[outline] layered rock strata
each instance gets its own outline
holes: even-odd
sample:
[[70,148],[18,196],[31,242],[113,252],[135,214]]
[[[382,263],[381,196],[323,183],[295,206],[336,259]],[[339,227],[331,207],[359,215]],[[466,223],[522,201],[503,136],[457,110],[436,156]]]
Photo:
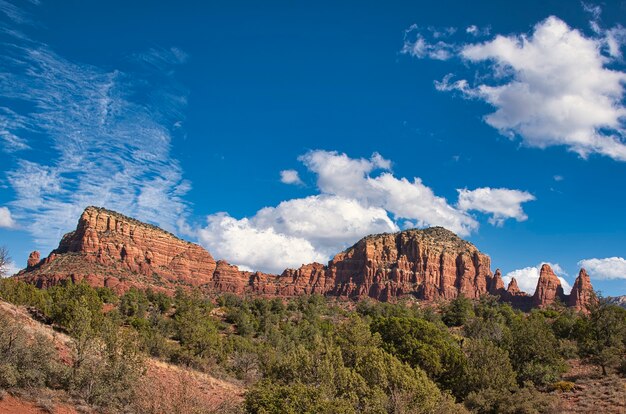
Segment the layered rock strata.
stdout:
[[474,299],[488,293],[525,306],[547,306],[558,298],[581,310],[590,300],[591,284],[586,273],[581,272],[570,297],[566,298],[557,277],[548,266],[544,265],[535,295],[531,297],[520,291],[514,279],[505,290],[499,268],[494,275],[490,269],[490,258],[470,243],[441,227],[369,236],[337,255],[326,265],[315,263],[304,265],[297,269],[287,269],[280,275],[244,271],[222,260],[216,262],[208,251],[197,245],[180,239],[158,228],[105,209],[88,207],[80,217],[76,230],[64,236],[56,250],[42,261],[38,252],[33,252],[29,258],[28,267],[16,276],[40,287],[52,286],[64,280],[85,281],[95,286],[109,286],[120,293],[132,287],[155,289],[172,292],[179,287],[196,287],[207,293],[259,294],[269,296],[290,296],[315,293],[325,295],[351,298],[372,297],[386,302],[407,295],[428,301],[454,298],[460,295]]

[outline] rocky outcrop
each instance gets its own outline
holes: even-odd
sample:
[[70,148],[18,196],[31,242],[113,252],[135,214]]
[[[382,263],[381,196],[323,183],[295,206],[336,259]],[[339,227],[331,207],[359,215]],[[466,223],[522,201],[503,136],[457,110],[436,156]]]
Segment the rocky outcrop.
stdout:
[[596,298],[589,276],[584,268],[580,270],[579,274],[574,283],[569,298],[569,306],[576,308],[578,310],[585,311],[592,305]]
[[182,240],[158,228],[108,210],[89,206],[80,217],[76,230],[65,235],[56,250],[36,268],[30,264],[37,257],[34,251],[29,260],[29,267],[17,276],[43,287],[68,279],[76,281],[85,279],[98,286],[110,286],[122,290],[135,286],[152,286],[166,288],[174,288],[176,284],[195,286],[211,283],[216,267],[216,263],[212,256],[200,246]]
[[489,293],[493,295],[499,295],[501,296],[505,294],[506,290],[504,286],[504,283],[500,269],[496,269],[496,270],[489,286]]
[[349,297],[362,297],[367,296],[383,300],[389,300],[396,297],[409,294],[427,300],[456,298],[460,293],[469,298],[476,298],[486,293],[493,277],[490,268],[490,258],[482,253],[472,244],[461,239],[453,233],[440,226],[422,230],[408,230],[393,234],[384,234],[366,237],[350,248],[334,257],[328,265],[329,278],[335,283],[330,292],[334,295]]
[[517,280],[513,277],[509,283],[509,284],[507,288],[507,293],[512,296],[516,296],[520,294],[521,292],[518,285]]
[[40,262],[41,260],[39,251],[34,251],[29,254],[29,256],[27,262],[27,269],[32,269],[37,266]]
[[[472,244],[441,227],[367,236],[348,249],[338,254],[326,265],[316,263],[304,265],[297,269],[287,269],[280,275],[244,271],[222,260],[216,262],[210,254],[200,246],[180,239],[158,228],[105,209],[88,207],[80,217],[76,230],[64,236],[56,250],[42,261],[37,251],[30,255],[27,268],[16,276],[40,287],[52,286],[65,280],[84,281],[95,286],[107,286],[119,292],[135,287],[173,292],[178,287],[200,289],[208,294],[228,292],[239,295],[254,294],[272,296],[290,296],[308,294],[319,294],[349,298],[371,297],[388,302],[402,296],[410,296],[427,301],[452,299],[460,295],[474,299],[486,294],[496,295],[521,307],[549,305],[558,298],[565,300],[560,282],[549,266],[543,265],[536,293],[531,297],[520,291],[514,278],[505,291],[500,269],[491,274],[489,256],[482,253]],[[580,276],[569,302],[579,309],[589,300],[590,283],[586,274]]]
[[567,304],[564,292],[560,281],[552,269],[548,264],[543,264],[540,271],[540,275],[535,292],[533,296],[533,305],[537,307],[545,307],[552,304],[558,299]]

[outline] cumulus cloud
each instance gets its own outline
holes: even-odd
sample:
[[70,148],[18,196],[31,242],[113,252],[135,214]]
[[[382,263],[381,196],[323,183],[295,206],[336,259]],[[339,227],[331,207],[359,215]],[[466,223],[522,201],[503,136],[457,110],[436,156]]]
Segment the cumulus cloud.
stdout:
[[580,260],[577,265],[586,269],[592,278],[600,280],[626,279],[626,259],[619,257],[610,257],[601,259],[595,258]]
[[295,170],[284,170],[280,172],[280,178],[281,182],[287,184],[302,185],[303,183],[299,176],[298,172]]
[[16,227],[16,224],[11,214],[11,211],[6,207],[0,207],[0,228],[8,228],[10,229]]
[[208,217],[208,225],[199,232],[199,242],[216,256],[245,267],[277,273],[288,267],[294,268],[306,263],[317,262],[326,262],[332,254],[336,253],[367,234],[398,231],[398,227],[391,220],[384,209],[364,206],[355,200],[329,195],[319,195],[285,201],[274,207],[263,208],[250,218],[236,219],[224,213],[214,214]]
[[502,226],[505,220],[509,218],[513,218],[518,221],[524,221],[528,218],[522,208],[521,204],[536,199],[533,195],[525,191],[513,190],[502,188],[480,188],[473,190],[461,189],[457,190],[459,194],[457,206],[464,211],[470,210],[479,211],[483,213],[491,214],[489,221],[492,225]]
[[172,139],[182,118],[188,92],[174,79],[176,66],[184,62],[187,56],[178,49],[154,49],[131,57],[125,64],[126,70],[111,70],[68,60],[46,45],[15,31],[6,30],[5,58],[0,64],[0,96],[10,102],[23,102],[13,108],[0,108],[0,136],[7,161],[7,181],[17,196],[9,205],[14,215],[34,237],[40,249],[54,247],[61,236],[75,226],[76,218],[87,205],[104,206],[161,226],[171,231],[175,230],[177,221],[188,209],[182,197],[191,187],[185,179],[179,163],[170,153]]
[[[478,204],[455,207],[444,198],[437,195],[418,178],[409,179],[396,177],[391,172],[392,163],[376,152],[369,158],[351,158],[347,154],[331,151],[313,150],[298,158],[307,169],[317,177],[316,183],[320,194],[307,197],[287,200],[274,207],[264,207],[250,217],[236,219],[223,212],[208,217],[208,225],[198,233],[200,242],[218,257],[248,268],[279,272],[287,267],[297,267],[304,263],[315,261],[325,262],[332,255],[347,247],[368,234],[397,231],[401,228],[441,225],[464,236],[478,229],[478,221],[467,211],[480,209]],[[518,200],[517,210],[510,200],[508,205],[495,208],[480,207],[499,221],[511,217],[520,219],[523,214]],[[497,189],[504,193],[517,190]]]
[[504,284],[508,286],[512,278],[515,278],[521,291],[525,292],[531,295],[534,294],[540,274],[540,270],[543,263],[548,263],[561,282],[565,294],[570,294],[572,286],[567,282],[563,276],[568,274],[561,268],[560,264],[554,264],[546,262],[543,262],[538,265],[515,270],[508,273],[503,277]]
[[[364,205],[383,208],[393,215],[396,220],[402,218],[414,221],[418,227],[440,225],[462,235],[467,235],[478,227],[477,221],[466,212],[454,208],[442,197],[436,196],[432,189],[423,184],[420,178],[409,179],[396,177],[388,171],[392,163],[376,153],[369,159],[353,159],[344,154],[326,151],[316,150],[303,155],[300,159],[309,170],[317,175],[317,186],[323,192],[357,200]],[[370,175],[374,170],[384,170],[380,175]]]
[[[626,41],[626,31],[621,25],[606,31],[597,26],[597,35],[588,36],[569,26],[559,18],[552,16],[534,25],[533,33],[507,36],[499,35],[487,42],[449,45],[444,49],[470,64],[476,64],[479,70],[486,67],[488,72],[480,75],[474,85],[465,79],[456,79],[452,73],[434,85],[439,91],[459,91],[462,97],[488,102],[496,111],[485,116],[485,122],[510,138],[520,136],[524,144],[530,147],[545,148],[551,146],[564,146],[584,157],[593,154],[601,154],[620,161],[626,161],[625,126],[626,108],[623,102],[626,73],[609,67],[621,54],[621,49]],[[422,46],[423,52],[411,54],[416,57],[433,58]]]
[[[298,267],[304,262],[324,261],[326,258],[316,251],[310,242],[304,239],[290,236],[277,232],[272,228],[258,228],[247,218],[238,220],[229,216],[225,213],[219,213],[208,217],[208,226],[199,232],[200,241],[210,249],[217,256],[236,264],[241,264],[243,268],[254,269],[262,269],[276,273],[280,272],[283,264],[287,267]],[[277,266],[278,262],[282,266]]]

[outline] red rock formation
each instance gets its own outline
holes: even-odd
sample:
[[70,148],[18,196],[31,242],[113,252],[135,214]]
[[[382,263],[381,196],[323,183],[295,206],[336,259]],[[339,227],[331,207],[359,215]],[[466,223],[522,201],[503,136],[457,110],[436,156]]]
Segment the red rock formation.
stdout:
[[585,269],[581,269],[577,278],[574,283],[569,299],[569,306],[573,307],[581,311],[587,311],[588,307],[596,300],[596,297],[591,284],[590,278]]
[[541,268],[539,280],[538,281],[536,290],[533,296],[533,305],[539,307],[545,307],[553,303],[557,298],[565,302],[565,297],[561,283],[561,282],[548,264],[543,264]]
[[489,286],[489,293],[493,295],[502,295],[506,292],[500,269],[496,269],[496,270]]
[[35,269],[29,268],[18,276],[45,288],[67,278],[76,281],[84,279],[97,286],[111,286],[119,290],[124,290],[132,286],[144,287],[151,286],[173,289],[177,284],[199,286],[211,282],[216,268],[216,262],[209,253],[199,246],[182,240],[158,228],[111,211],[89,206],[80,217],[76,230],[65,235],[56,250]]
[[455,298],[461,293],[470,298],[477,298],[488,291],[487,287],[491,282],[490,259],[470,243],[461,239],[453,233],[440,227],[434,227],[423,230],[409,230],[398,233],[369,236],[333,258],[328,267],[329,276],[335,283],[330,293],[338,296],[357,297],[368,296],[383,300],[387,300],[402,295],[411,294],[427,300]]
[[40,256],[40,252],[38,251],[34,251],[29,254],[29,256],[27,262],[27,269],[31,269],[38,265],[41,261]]
[[[120,293],[132,287],[156,289],[172,293],[177,287],[197,287],[208,294],[228,292],[240,295],[255,294],[274,296],[289,296],[315,293],[334,296],[356,298],[368,296],[385,301],[408,295],[427,300],[450,299],[462,294],[466,297],[475,299],[486,293],[496,294],[522,307],[529,307],[532,302],[539,306],[546,306],[557,298],[565,299],[558,279],[547,265],[543,267],[535,296],[532,298],[520,291],[514,278],[505,292],[500,270],[492,275],[490,268],[490,258],[470,243],[461,239],[453,233],[440,227],[369,236],[334,257],[327,266],[317,263],[304,265],[298,269],[287,269],[280,275],[242,271],[224,261],[216,262],[208,252],[198,245],[184,241],[160,229],[114,212],[89,206],[81,216],[76,230],[63,236],[58,248],[42,261],[36,251],[31,254],[28,267],[16,276],[40,287],[52,286],[64,280],[85,281],[94,286],[108,286]],[[588,300],[588,277],[580,276],[579,286],[571,303],[579,309]]]
[[513,277],[509,283],[508,287],[507,288],[507,293],[512,296],[514,296],[520,294],[521,292],[518,285],[517,280]]

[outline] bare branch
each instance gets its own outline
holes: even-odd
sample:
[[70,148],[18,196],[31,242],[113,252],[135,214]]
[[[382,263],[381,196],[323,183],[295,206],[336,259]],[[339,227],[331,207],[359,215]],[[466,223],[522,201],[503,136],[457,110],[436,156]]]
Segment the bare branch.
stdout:
[[4,277],[7,276],[8,270],[8,268],[11,262],[11,257],[10,257],[8,249],[4,246],[0,246],[0,277]]

